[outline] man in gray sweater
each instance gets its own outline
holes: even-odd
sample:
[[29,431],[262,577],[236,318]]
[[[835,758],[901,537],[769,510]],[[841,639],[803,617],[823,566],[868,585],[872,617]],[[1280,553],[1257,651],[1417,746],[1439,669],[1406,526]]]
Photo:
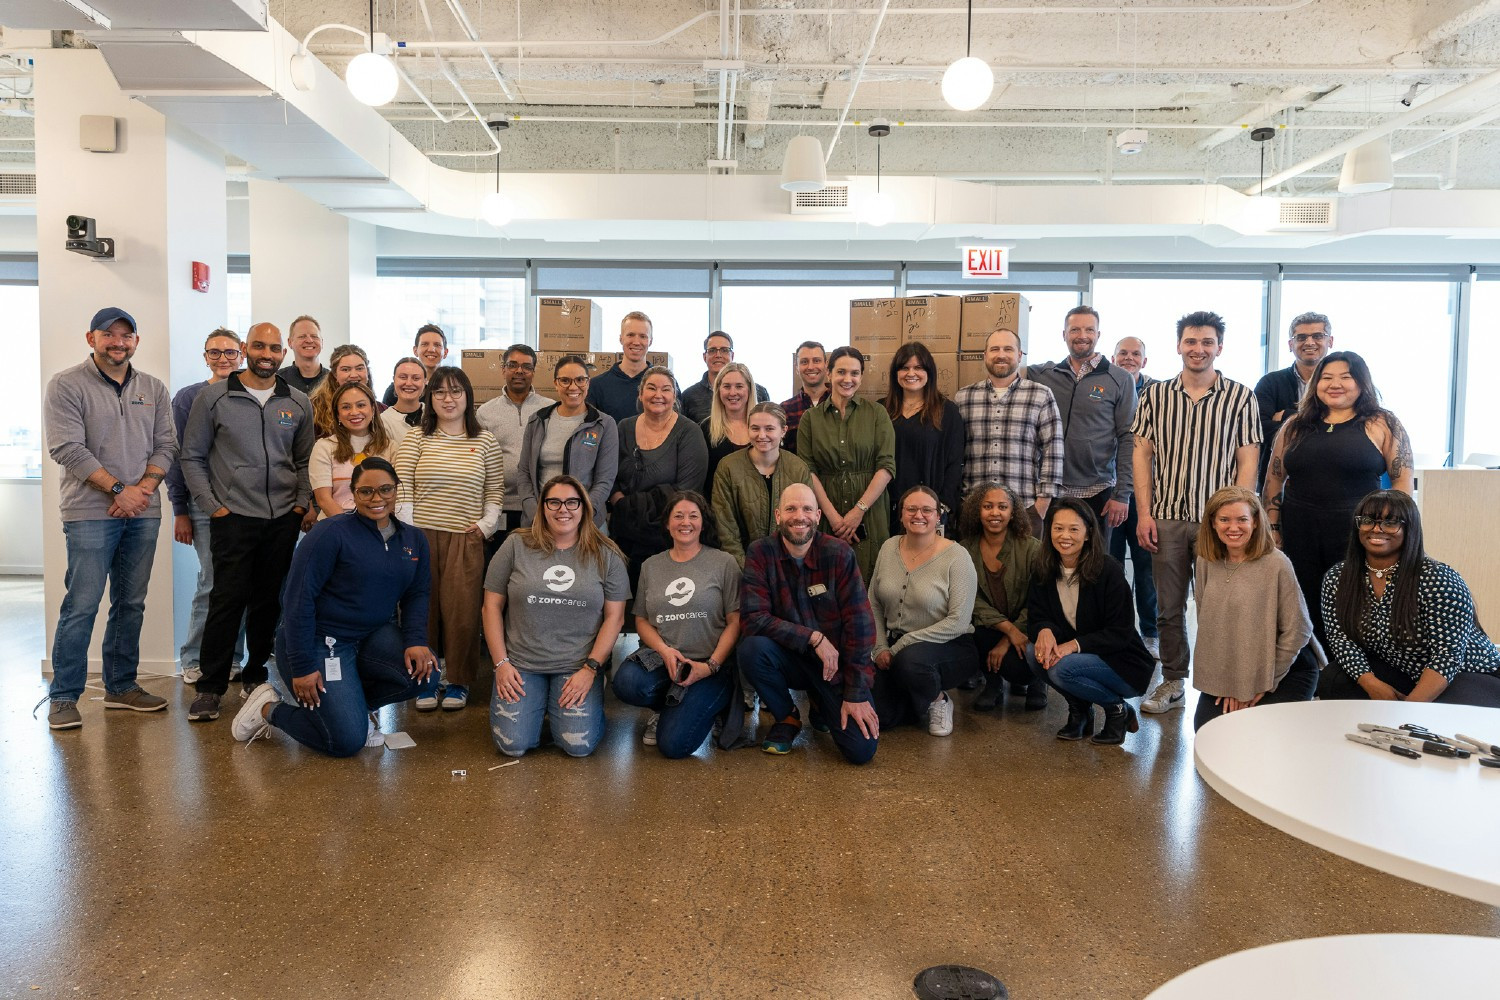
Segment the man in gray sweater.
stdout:
[[136,370],[131,363],[139,342],[135,319],[120,308],[99,310],[86,337],[93,354],[80,364],[56,374],[47,387],[44,407],[46,436],[52,458],[62,467],[60,506],[68,561],[66,587],[54,636],[48,722],[52,730],[79,728],[83,723],[76,704],[86,685],[89,642],[107,582],[111,604],[103,644],[104,707],[149,712],[163,710],[167,702],[138,687],[139,639],[161,517],[159,487],[178,451],[167,387],[159,380]]
[[201,676],[195,685],[198,695],[188,710],[190,722],[217,719],[228,685],[233,648],[243,616],[248,654],[241,676],[244,696],[267,679],[267,667],[280,614],[280,595],[304,514],[312,503],[307,468],[315,436],[311,406],[306,396],[276,374],[283,355],[281,332],[273,324],[253,325],[245,338],[246,369],[205,387],[196,397],[185,428],[181,457],[184,480],[195,503],[210,514],[210,546],[214,577],[200,653]]

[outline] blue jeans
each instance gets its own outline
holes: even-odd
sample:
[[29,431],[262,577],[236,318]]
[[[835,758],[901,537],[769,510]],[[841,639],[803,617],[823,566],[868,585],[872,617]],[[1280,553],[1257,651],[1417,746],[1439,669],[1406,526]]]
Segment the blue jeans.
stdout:
[[316,708],[304,708],[288,697],[292,683],[284,629],[278,629],[275,641],[275,661],[281,684],[275,685],[285,700],[274,706],[267,721],[307,747],[335,757],[350,757],[364,747],[368,729],[368,712],[413,697],[418,684],[406,671],[402,631],[394,622],[387,622],[360,642],[336,641],[331,651],[321,642],[313,655],[321,672],[323,660],[331,654],[341,660],[341,680],[331,682],[324,674],[325,689]]
[[490,722],[493,740],[497,748],[508,756],[518,757],[539,745],[544,716],[550,719],[554,743],[571,757],[582,757],[591,754],[603,737],[605,724],[603,705],[604,676],[602,672],[597,675],[582,705],[566,710],[559,705],[559,698],[570,673],[542,674],[520,670],[524,690],[520,699],[512,704],[501,699],[498,689],[491,695]]
[[668,707],[665,700],[671,684],[664,666],[648,671],[633,654],[624,660],[612,681],[616,696],[623,702],[662,713],[657,730],[657,750],[668,759],[678,759],[695,753],[709,736],[714,720],[728,707],[733,685],[733,663],[727,664],[716,674],[709,675],[684,689],[682,702]]
[[764,635],[741,638],[737,654],[742,675],[757,691],[765,708],[779,721],[798,714],[790,689],[806,690],[810,701],[830,726],[832,739],[849,763],[862,764],[872,759],[878,747],[878,739],[867,738],[852,719],[844,728],[839,728],[843,698],[841,691],[823,678],[821,664],[815,656],[789,651]]
[[[179,663],[184,672],[199,667],[201,645],[208,612],[209,598],[213,583],[213,565],[210,547],[211,528],[209,515],[201,511],[195,502],[189,505],[189,516],[193,533],[192,545],[199,562],[199,570],[191,606],[187,634],[179,652]],[[234,652],[233,664],[243,663],[245,648],[245,631],[242,623]]]
[[64,598],[60,606],[52,655],[53,678],[49,690],[51,700],[77,701],[86,686],[89,644],[107,581],[110,589],[110,603],[102,649],[102,672],[105,691],[117,695],[135,689],[139,658],[139,640],[161,518],[157,517],[135,517],[63,522],[67,559]]
[[1135,697],[1137,692],[1098,655],[1084,653],[1066,655],[1045,673],[1047,681],[1063,693],[1090,703],[1108,707],[1122,703],[1125,699]]
[[1138,521],[1135,499],[1132,494],[1126,519],[1119,528],[1113,531],[1109,540],[1109,554],[1123,565],[1128,544],[1132,571],[1132,584],[1141,635],[1147,638],[1158,636],[1157,611],[1157,597],[1152,565],[1152,555],[1140,546],[1136,533]]

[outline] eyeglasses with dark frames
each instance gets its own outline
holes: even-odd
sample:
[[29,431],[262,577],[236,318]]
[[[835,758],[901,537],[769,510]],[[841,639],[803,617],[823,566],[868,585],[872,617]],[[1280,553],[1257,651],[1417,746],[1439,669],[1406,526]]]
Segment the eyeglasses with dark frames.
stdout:
[[556,512],[565,509],[569,511],[576,511],[580,509],[582,505],[582,499],[577,497],[561,498],[552,497],[544,500],[543,504],[548,510]]
[[1376,529],[1388,533],[1392,533],[1403,530],[1406,524],[1405,520],[1400,518],[1379,518],[1363,515],[1356,515],[1354,519],[1357,526],[1361,528]]
[[580,388],[586,387],[590,380],[590,376],[585,375],[576,377],[569,377],[557,376],[554,381],[557,386],[564,389],[572,388],[576,386]]
[[211,348],[205,350],[205,356],[210,360],[218,360],[222,358],[230,360],[236,360],[240,357],[242,352],[237,349],[219,349]]
[[396,484],[386,484],[378,487],[362,486],[353,488],[353,492],[356,497],[365,500],[371,499],[378,495],[382,498],[389,498],[396,495],[397,489]]

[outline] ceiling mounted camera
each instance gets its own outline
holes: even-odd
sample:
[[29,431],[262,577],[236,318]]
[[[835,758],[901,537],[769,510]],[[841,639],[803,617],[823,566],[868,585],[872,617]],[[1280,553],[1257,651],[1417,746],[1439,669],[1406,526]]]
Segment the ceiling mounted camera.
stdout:
[[867,130],[870,136],[878,139],[889,135],[891,130],[891,126],[889,121],[882,118],[871,120]]
[[101,238],[96,236],[95,229],[96,224],[93,218],[70,214],[66,219],[68,234],[64,249],[96,259],[105,260],[113,260],[115,255],[115,241],[111,238]]
[[1116,144],[1118,152],[1123,155],[1136,155],[1144,150],[1148,141],[1148,134],[1146,129],[1129,129],[1121,132],[1116,139]]

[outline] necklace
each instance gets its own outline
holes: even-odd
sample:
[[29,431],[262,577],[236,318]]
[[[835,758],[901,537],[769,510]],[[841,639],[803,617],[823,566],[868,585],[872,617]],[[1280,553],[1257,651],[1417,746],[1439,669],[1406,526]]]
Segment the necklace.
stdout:
[[1384,580],[1387,575],[1393,574],[1398,564],[1393,564],[1383,569],[1379,569],[1366,562],[1365,565],[1367,570],[1374,575],[1377,580]]

